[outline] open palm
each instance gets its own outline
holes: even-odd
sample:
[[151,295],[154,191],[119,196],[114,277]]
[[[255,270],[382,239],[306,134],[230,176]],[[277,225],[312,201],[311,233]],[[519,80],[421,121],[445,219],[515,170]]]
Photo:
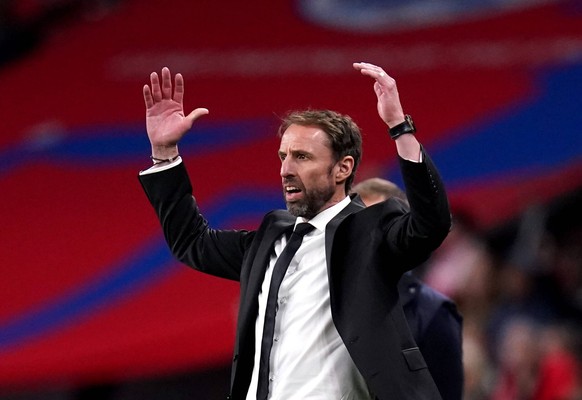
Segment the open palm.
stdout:
[[175,146],[190,128],[195,120],[201,116],[208,113],[208,109],[200,108],[196,109],[186,116],[183,109],[184,85],[184,81],[181,74],[176,74],[175,79],[175,88],[172,87],[171,73],[167,67],[162,69],[162,80],[160,85],[158,74],[154,72],[150,75],[151,87],[146,84],[143,88],[143,94],[146,107],[146,127],[149,139],[153,149],[158,148],[167,148]]

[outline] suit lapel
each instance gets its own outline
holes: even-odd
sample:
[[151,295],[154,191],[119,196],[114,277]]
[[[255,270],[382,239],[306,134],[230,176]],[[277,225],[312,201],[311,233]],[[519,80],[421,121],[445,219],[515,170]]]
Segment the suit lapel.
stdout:
[[285,232],[293,227],[295,219],[278,220],[268,226],[261,241],[256,254],[253,258],[249,274],[248,283],[246,287],[240,289],[245,291],[241,299],[241,308],[239,317],[243,326],[250,327],[255,321],[258,304],[258,296],[264,277],[274,246],[275,241],[281,237]]
[[331,255],[333,240],[337,229],[340,224],[347,216],[364,208],[365,206],[358,195],[352,195],[352,201],[336,216],[327,224],[326,229],[325,245],[328,276],[330,276]]

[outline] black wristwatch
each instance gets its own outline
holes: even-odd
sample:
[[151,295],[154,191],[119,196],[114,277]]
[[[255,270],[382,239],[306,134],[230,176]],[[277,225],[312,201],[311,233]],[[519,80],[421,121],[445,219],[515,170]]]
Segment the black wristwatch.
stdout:
[[406,114],[405,117],[405,121],[389,129],[389,132],[391,139],[395,139],[404,134],[410,133],[412,134],[416,132],[416,128],[412,119],[410,115]]

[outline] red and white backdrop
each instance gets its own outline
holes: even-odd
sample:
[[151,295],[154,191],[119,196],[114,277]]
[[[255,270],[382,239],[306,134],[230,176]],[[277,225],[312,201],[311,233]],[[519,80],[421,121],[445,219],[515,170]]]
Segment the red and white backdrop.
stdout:
[[58,29],[33,53],[0,69],[0,193],[0,249],[0,387],[28,386],[47,382],[92,383],[179,372],[229,363],[234,335],[238,290],[236,283],[208,277],[177,264],[167,251],[157,221],[135,177],[150,164],[141,90],[151,72],[166,66],[186,76],[186,108],[207,107],[211,113],[198,122],[180,147],[205,216],[217,227],[253,228],[265,211],[283,206],[279,184],[276,134],[277,116],[296,108],[331,108],[351,115],[364,130],[364,158],[358,178],[381,176],[399,182],[394,149],[377,114],[371,81],[351,68],[353,61],[369,61],[381,65],[396,78],[405,110],[415,117],[420,138],[440,167],[454,208],[470,214],[482,229],[492,228],[516,214],[533,201],[544,202],[582,186],[582,101],[582,8],[577,1],[500,2],[443,2],[440,8],[429,9],[430,2],[424,2],[323,0],[247,1],[243,2],[128,0],[100,18],[82,17]]

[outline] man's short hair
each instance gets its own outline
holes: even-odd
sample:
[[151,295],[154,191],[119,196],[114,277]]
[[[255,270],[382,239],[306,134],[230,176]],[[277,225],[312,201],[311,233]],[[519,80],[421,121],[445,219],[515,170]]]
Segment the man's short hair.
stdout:
[[375,196],[380,196],[385,200],[394,197],[402,200],[407,203],[408,203],[406,195],[396,184],[387,180],[379,178],[371,178],[358,183],[358,184],[353,187],[352,192],[357,193],[362,197]]
[[362,139],[359,127],[356,124],[349,116],[340,114],[334,111],[328,110],[304,110],[300,111],[292,111],[282,118],[282,122],[278,131],[280,138],[287,128],[293,124],[303,126],[314,126],[318,127],[328,135],[334,156],[336,162],[347,156],[352,156],[354,160],[352,172],[345,182],[345,187],[346,193],[349,193],[359,164],[362,156]]

